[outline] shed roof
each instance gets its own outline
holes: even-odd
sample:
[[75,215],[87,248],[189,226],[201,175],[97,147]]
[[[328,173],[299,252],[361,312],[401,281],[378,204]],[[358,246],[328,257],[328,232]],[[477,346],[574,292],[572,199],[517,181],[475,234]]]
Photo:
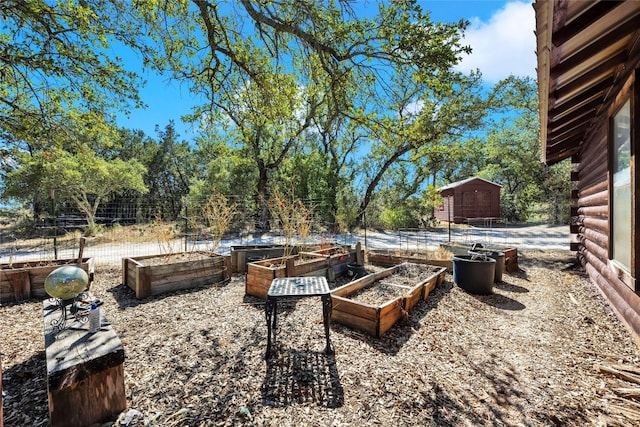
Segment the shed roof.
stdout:
[[439,191],[445,190],[458,187],[473,181],[475,180],[482,181],[484,182],[495,186],[501,188],[502,186],[498,184],[479,177],[473,177],[452,183],[449,184],[440,188]]
[[630,1],[536,0],[534,4],[536,24],[540,129],[543,162],[552,164],[569,157],[579,151],[580,144],[595,127],[599,114],[607,108],[622,86],[640,53],[640,31],[637,26],[640,19],[640,1]]

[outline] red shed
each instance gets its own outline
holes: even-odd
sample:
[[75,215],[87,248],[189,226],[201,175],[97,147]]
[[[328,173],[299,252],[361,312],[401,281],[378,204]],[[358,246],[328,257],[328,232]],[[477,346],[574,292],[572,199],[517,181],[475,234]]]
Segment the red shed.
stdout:
[[461,223],[474,218],[500,218],[500,192],[501,186],[495,183],[478,177],[473,177],[449,184],[439,189],[439,191],[444,200],[442,205],[435,212],[435,217],[442,221]]

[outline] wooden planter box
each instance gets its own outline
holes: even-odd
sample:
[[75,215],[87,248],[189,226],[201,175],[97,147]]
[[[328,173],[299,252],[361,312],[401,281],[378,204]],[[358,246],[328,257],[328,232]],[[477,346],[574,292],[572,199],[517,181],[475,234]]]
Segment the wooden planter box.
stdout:
[[329,281],[333,281],[336,277],[340,277],[347,273],[349,263],[352,264],[364,265],[364,252],[359,241],[354,248],[348,245],[337,245],[315,250],[312,253],[321,255],[326,257],[327,265],[327,272],[326,276]]
[[406,252],[405,253],[396,251],[367,251],[367,262],[374,265],[388,267],[400,264],[404,262],[419,264],[426,264],[436,266],[444,267],[448,272],[452,272],[452,267],[453,263],[452,259],[442,260],[444,259],[435,259],[431,258],[429,253],[422,254],[416,251]]
[[8,264],[0,264],[0,303],[18,301],[34,298],[44,299],[49,297],[44,288],[44,282],[47,276],[54,270],[65,265],[74,265],[83,269],[89,275],[89,282],[86,288],[89,288],[94,276],[94,262],[93,258],[83,258],[79,264],[77,259],[64,259],[44,261],[20,262]]
[[[249,263],[276,258],[280,258],[284,256],[285,248],[283,245],[249,245],[245,246],[240,245],[231,247],[231,273],[246,273],[246,265]],[[299,246],[294,246],[290,247],[290,255],[296,255],[301,251],[312,252],[318,250],[322,250],[327,247],[335,247],[336,243],[318,243],[316,244],[310,244],[303,247]]]
[[[333,305],[332,314],[332,320],[365,332],[378,338],[387,331],[399,320],[407,317],[411,309],[421,300],[426,299],[432,290],[443,281],[446,274],[446,267],[432,266],[428,270],[424,264],[403,263],[393,267],[371,274],[335,289],[331,292]],[[355,293],[369,286],[376,286],[376,282],[386,278],[400,271],[406,266],[417,265],[425,268],[425,278],[421,277],[417,283],[409,287],[402,287],[402,294],[379,305],[373,305],[358,301],[350,297]]]
[[247,263],[247,273],[245,279],[245,293],[265,300],[272,280],[279,277],[314,276],[323,276],[331,280],[346,273],[348,263],[362,263],[364,259],[364,254],[359,242],[354,250],[348,246],[340,247],[333,246],[328,248],[320,248],[311,252],[300,252],[296,255],[287,258],[283,257]]
[[201,286],[226,282],[230,277],[230,256],[225,256],[202,252],[184,252],[168,255],[156,255],[128,258],[123,258],[123,283],[136,292],[136,298],[140,299],[177,290],[193,288]]
[[282,257],[284,254],[284,246],[280,245],[256,245],[252,246],[231,246],[231,273],[246,273],[246,267],[247,263],[268,259]]
[[312,253],[303,253],[293,256],[276,258],[250,263],[247,264],[247,273],[245,279],[245,293],[259,298],[266,299],[269,288],[273,279],[280,277],[311,276],[326,276],[327,264],[325,257],[321,255]]
[[[503,252],[505,255],[505,271],[510,272],[516,272],[519,270],[517,248],[503,248],[499,247],[483,246],[483,249],[487,250]],[[440,246],[456,255],[468,255],[468,251],[472,249],[472,245],[465,244],[454,242],[447,243],[442,243]]]

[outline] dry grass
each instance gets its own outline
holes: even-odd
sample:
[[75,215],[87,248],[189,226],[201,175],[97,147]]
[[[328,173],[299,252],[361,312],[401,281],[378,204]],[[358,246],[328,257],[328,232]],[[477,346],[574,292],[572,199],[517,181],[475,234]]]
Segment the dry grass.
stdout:
[[[377,339],[335,323],[330,334],[336,355],[330,357],[320,351],[323,347],[322,309],[319,301],[308,299],[284,305],[279,315],[278,350],[275,358],[265,362],[266,327],[262,301],[244,296],[244,279],[238,275],[227,286],[203,288],[136,300],[132,291],[120,284],[120,271],[116,268],[98,270],[92,290],[104,301],[104,310],[125,347],[125,384],[132,425],[173,426],[251,425],[342,426],[386,425],[447,426],[638,426],[637,398],[617,395],[615,390],[635,387],[601,366],[639,366],[640,351],[598,292],[572,264],[571,252],[522,251],[519,274],[507,274],[491,296],[474,296],[463,291],[451,282],[451,276],[409,314],[408,319]],[[0,307],[5,397],[5,426],[47,426],[46,373],[40,301]]]

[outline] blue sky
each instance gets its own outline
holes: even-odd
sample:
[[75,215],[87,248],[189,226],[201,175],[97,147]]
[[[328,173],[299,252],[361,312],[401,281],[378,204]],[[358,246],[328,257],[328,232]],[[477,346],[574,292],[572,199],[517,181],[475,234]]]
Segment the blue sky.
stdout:
[[[455,22],[463,18],[471,22],[465,33],[465,43],[472,47],[473,53],[463,59],[457,69],[464,71],[480,69],[486,82],[491,85],[511,75],[535,77],[536,58],[535,53],[535,17],[531,1],[479,0],[418,0],[424,10],[430,10],[432,21]],[[175,121],[176,128],[182,139],[191,140],[195,134],[190,125],[181,122],[180,117],[188,112],[195,101],[184,84],[169,81],[164,77],[148,73],[142,75],[149,83],[139,91],[143,100],[149,107],[144,110],[134,110],[128,118],[122,116],[118,117],[118,125],[126,128],[143,130],[147,135],[155,137],[155,126],[165,127],[171,119]],[[368,0],[360,0],[363,4]]]

